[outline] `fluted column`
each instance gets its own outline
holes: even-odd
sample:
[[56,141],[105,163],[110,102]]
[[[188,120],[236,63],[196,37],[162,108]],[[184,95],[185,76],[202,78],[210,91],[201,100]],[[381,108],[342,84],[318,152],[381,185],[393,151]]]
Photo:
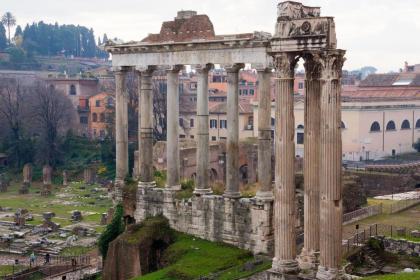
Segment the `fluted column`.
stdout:
[[343,212],[342,203],[342,153],[341,130],[341,74],[344,61],[344,51],[338,50],[332,50],[321,53],[318,58],[321,65],[321,103],[320,107],[321,113],[320,138],[320,195],[321,199],[320,204],[320,264],[318,269],[317,278],[325,280],[336,279],[340,279],[341,267],[342,229],[342,216]]
[[167,71],[167,186],[165,187],[175,190],[180,190],[180,165],[179,142],[179,71],[181,70],[181,66],[176,65],[172,69]]
[[258,177],[259,189],[256,195],[257,199],[270,200],[274,199],[272,186],[271,165],[271,103],[270,80],[272,74],[271,69],[258,69],[258,76],[259,85],[258,96],[258,171]]
[[235,64],[229,67],[226,67],[228,84],[227,101],[227,125],[228,129],[227,142],[226,169],[226,187],[224,196],[228,198],[240,198],[239,185],[239,112],[238,105],[239,70],[244,67],[244,64]]
[[197,167],[196,186],[194,192],[196,194],[208,194],[212,192],[209,183],[209,120],[208,97],[208,73],[212,66],[210,65],[197,66],[196,69],[198,75],[197,90],[197,120],[198,124],[197,139]]
[[304,197],[304,246],[299,261],[301,269],[308,271],[311,275],[315,274],[318,261],[319,249],[319,229],[320,217],[319,194],[319,178],[320,159],[319,155],[320,149],[320,97],[319,64],[313,60],[311,56],[305,57],[305,96],[304,119]]
[[125,77],[126,73],[125,69],[119,69],[115,72],[116,94],[116,168],[115,191],[115,199],[114,199],[116,203],[122,201],[122,188],[124,185],[124,180],[128,173],[128,98],[125,85]]
[[275,144],[276,148],[275,183],[274,195],[275,199],[274,212],[275,247],[272,267],[274,271],[284,274],[296,274],[298,271],[298,265],[296,259],[296,236],[295,223],[296,219],[295,190],[295,172],[294,168],[295,158],[294,130],[295,126],[294,115],[294,70],[296,62],[294,54],[283,53],[275,56],[276,76],[276,127]]
[[144,69],[138,69],[139,79],[139,131],[140,135],[139,142],[139,186],[146,187],[151,187],[155,186],[153,174],[153,101],[152,78],[154,67],[149,67]]

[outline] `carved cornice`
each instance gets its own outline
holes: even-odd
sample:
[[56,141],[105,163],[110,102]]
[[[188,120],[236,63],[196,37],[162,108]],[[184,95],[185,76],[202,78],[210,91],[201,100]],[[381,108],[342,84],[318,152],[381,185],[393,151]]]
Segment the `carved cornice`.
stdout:
[[344,56],[346,52],[343,50],[328,50],[323,52],[315,53],[313,59],[320,64],[320,79],[325,80],[337,80],[341,79],[342,75],[342,70],[345,60],[346,60]]
[[288,79],[292,79],[294,78],[295,68],[298,61],[299,57],[297,54],[293,53],[279,53],[274,56],[274,61],[276,72],[276,74],[277,78]]

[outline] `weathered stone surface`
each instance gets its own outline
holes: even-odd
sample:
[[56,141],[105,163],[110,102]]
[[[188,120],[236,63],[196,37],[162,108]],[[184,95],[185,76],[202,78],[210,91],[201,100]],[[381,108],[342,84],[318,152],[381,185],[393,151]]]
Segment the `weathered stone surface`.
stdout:
[[127,230],[115,240],[110,243],[105,262],[103,273],[103,280],[126,279],[130,279],[156,270],[162,267],[162,262],[161,258],[164,250],[173,242],[173,235],[168,223],[163,217],[155,217],[147,220],[140,224],[129,226]]
[[87,184],[91,185],[95,184],[96,180],[96,170],[92,167],[87,167],[89,168],[85,168],[84,173],[84,180],[85,184]]
[[187,200],[182,200],[176,199],[176,193],[157,188],[146,188],[138,189],[135,217],[136,222],[142,221],[147,217],[163,214],[169,221],[171,227],[179,231],[194,235],[207,240],[224,242],[230,244],[249,250],[256,254],[262,253],[272,255],[273,251],[273,223],[272,219],[273,211],[273,201],[267,201],[247,198],[233,199],[225,198],[219,195],[209,195],[195,196]]

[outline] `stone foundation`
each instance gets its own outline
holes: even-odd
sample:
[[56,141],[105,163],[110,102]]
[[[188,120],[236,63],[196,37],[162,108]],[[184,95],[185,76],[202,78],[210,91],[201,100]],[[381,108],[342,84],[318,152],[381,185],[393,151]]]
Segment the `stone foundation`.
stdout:
[[273,201],[264,201],[253,198],[230,199],[219,195],[211,195],[195,196],[187,200],[181,200],[176,198],[176,192],[169,190],[158,188],[139,187],[137,195],[137,204],[135,214],[135,218],[138,223],[148,217],[163,214],[169,221],[171,227],[178,231],[193,235],[208,240],[222,242],[230,244],[251,251],[255,254],[265,254],[272,255],[274,246],[272,218],[273,216]]

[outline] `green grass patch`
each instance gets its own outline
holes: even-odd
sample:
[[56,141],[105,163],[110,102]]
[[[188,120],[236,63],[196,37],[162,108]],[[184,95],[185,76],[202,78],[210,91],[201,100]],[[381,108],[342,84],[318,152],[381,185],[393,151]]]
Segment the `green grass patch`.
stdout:
[[13,274],[23,270],[27,268],[26,266],[18,265],[0,265],[0,276],[4,276]]
[[362,278],[362,279],[367,280],[419,280],[420,278],[420,272],[415,272],[413,273],[406,273],[392,274],[386,275],[374,276]]
[[177,233],[176,240],[173,244],[169,246],[165,253],[164,257],[170,265],[163,269],[134,279],[149,280],[156,280],[160,279],[171,280],[186,280],[195,279],[201,276],[213,275],[217,274],[218,279],[230,280],[233,279],[239,279],[269,268],[271,262],[264,262],[258,265],[251,271],[246,271],[242,269],[244,264],[255,259],[250,252],[225,244],[212,242],[204,240],[181,233]]
[[60,252],[60,256],[76,256],[85,255],[91,251],[92,251],[92,248],[88,247],[78,246],[72,246],[74,247],[69,247],[65,248]]

